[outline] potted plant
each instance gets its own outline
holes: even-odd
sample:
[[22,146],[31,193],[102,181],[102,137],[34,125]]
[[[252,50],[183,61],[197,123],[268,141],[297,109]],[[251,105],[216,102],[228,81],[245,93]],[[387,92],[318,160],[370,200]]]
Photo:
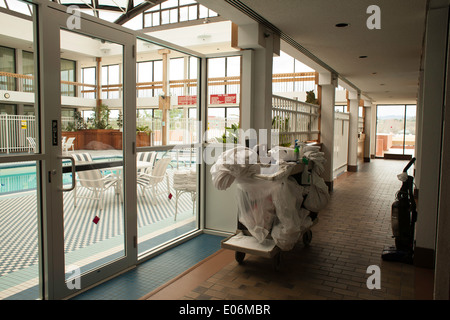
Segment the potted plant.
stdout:
[[141,125],[136,127],[136,143],[137,147],[151,146],[152,144],[152,137],[151,135],[152,131],[149,127],[148,125]]
[[306,101],[305,102],[317,105],[319,104],[318,101],[318,99],[316,99],[315,94],[313,90],[305,92],[307,93]]

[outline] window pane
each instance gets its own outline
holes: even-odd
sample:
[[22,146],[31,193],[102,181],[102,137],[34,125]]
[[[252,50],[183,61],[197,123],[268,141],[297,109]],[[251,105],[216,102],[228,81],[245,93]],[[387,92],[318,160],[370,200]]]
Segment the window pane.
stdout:
[[184,58],[179,58],[175,59],[171,59],[170,62],[170,66],[169,70],[170,70],[169,80],[179,80],[184,79]]
[[158,12],[156,13],[152,13],[152,26],[159,26],[160,24],[160,13]]
[[170,23],[170,13],[167,9],[166,11],[162,11],[161,14],[161,24],[166,24]]
[[200,19],[205,18],[209,17],[208,16],[208,8],[204,7],[206,6],[200,5],[199,6],[199,17]]
[[110,67],[109,65],[108,80],[108,81],[110,85],[115,84],[120,84],[120,70],[119,65],[111,65]]
[[152,77],[153,63],[150,61],[146,62],[142,62],[138,63],[138,82],[150,82],[152,81]]
[[195,6],[191,6],[187,7],[189,8],[189,20],[197,20],[198,18],[198,16],[197,11],[198,7],[196,4]]
[[178,21],[178,9],[171,9],[170,12],[170,23],[177,23]]
[[152,16],[153,14],[149,13],[151,14],[144,14],[144,27],[151,27],[152,25]]
[[211,10],[209,10],[209,17],[215,17],[219,15],[215,12],[216,11]]
[[[15,73],[15,49],[0,46],[0,71],[2,72]],[[16,83],[15,78],[7,76],[0,76],[0,90],[7,90],[16,91]]]
[[198,59],[193,57],[190,57],[189,62],[189,79],[197,79],[198,67]]
[[182,7],[179,9],[180,15],[180,22],[185,21],[189,20],[188,19],[188,7]]
[[238,56],[234,57],[228,57],[227,60],[227,76],[239,76],[240,74],[240,57]]
[[208,62],[208,76],[209,78],[220,77],[224,77],[225,75],[225,58],[215,58],[213,59],[209,59]]

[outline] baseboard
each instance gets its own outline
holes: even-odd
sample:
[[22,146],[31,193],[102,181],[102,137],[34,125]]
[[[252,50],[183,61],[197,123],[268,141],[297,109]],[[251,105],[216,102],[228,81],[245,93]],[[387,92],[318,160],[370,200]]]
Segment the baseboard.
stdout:
[[356,165],[347,165],[347,171],[350,172],[357,172],[358,170],[358,166]]
[[401,160],[410,160],[412,157],[412,155],[395,154],[389,153],[384,153],[384,159]]
[[369,157],[364,157],[364,162],[370,162],[371,158]]
[[434,269],[435,261],[435,252],[433,249],[427,248],[416,247],[414,250],[414,265],[417,267],[432,269]]
[[375,155],[373,154],[371,154],[370,157],[371,159],[375,159]]

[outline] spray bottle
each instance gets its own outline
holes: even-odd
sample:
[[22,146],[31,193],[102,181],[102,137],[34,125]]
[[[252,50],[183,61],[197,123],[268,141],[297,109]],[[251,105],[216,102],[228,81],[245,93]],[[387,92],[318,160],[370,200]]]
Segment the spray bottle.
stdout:
[[294,151],[295,159],[296,163],[299,163],[299,146],[297,138],[295,141]]

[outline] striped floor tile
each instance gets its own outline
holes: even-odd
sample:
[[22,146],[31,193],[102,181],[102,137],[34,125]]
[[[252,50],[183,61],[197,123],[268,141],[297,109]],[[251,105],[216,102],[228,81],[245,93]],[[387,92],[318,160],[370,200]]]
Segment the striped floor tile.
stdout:
[[[36,192],[27,193],[8,195],[0,197],[0,277],[15,271],[37,264],[38,260]],[[99,210],[96,200],[88,199],[77,199],[77,207],[73,207],[73,192],[64,192],[64,222],[65,254],[69,253],[124,234],[124,222],[123,205],[113,187],[105,192],[103,210]],[[158,197],[157,205],[152,205],[150,199],[141,196],[140,190],[138,190],[137,204],[138,216],[138,228],[143,228],[154,223],[167,219],[173,219],[175,212],[175,198],[169,199],[167,195],[163,194]],[[178,204],[178,213],[193,212],[192,201],[189,194],[183,194],[180,198]],[[91,192],[81,187],[78,192],[81,196]],[[164,180],[160,185],[160,190],[168,190]],[[169,184],[172,185],[172,170],[168,170],[169,174]],[[92,220],[98,215],[99,221],[95,224]]]

